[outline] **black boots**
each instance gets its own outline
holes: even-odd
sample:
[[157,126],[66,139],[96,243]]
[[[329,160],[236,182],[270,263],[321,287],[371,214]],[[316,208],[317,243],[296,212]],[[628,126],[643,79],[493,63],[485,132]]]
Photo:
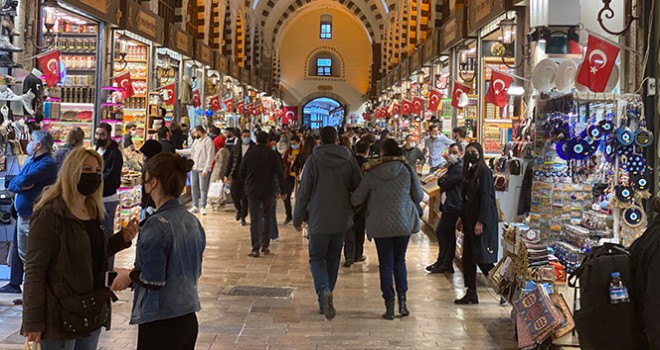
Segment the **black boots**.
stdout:
[[459,305],[468,305],[477,304],[479,303],[478,298],[476,291],[476,289],[468,289],[464,297],[460,299],[454,301],[454,304]]
[[392,299],[386,299],[385,301],[386,309],[386,313],[382,317],[388,320],[394,320],[394,316],[395,312],[394,309],[395,305],[395,301],[393,297]]
[[399,312],[401,316],[408,316],[411,314],[410,313],[407,307],[407,302],[406,295],[404,294],[399,294],[398,297]]

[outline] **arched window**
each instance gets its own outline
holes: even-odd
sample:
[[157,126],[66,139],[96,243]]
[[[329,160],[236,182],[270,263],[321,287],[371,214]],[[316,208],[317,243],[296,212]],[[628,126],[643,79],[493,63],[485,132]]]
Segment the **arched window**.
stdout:
[[316,59],[317,72],[316,76],[332,76],[332,59],[329,57],[320,57]]
[[332,39],[332,16],[327,14],[325,14],[321,16],[320,25],[320,39],[324,40],[328,40]]
[[336,78],[342,78],[343,74],[343,62],[337,51],[336,53],[332,48],[324,47],[319,47],[311,53],[309,55],[305,66],[306,76],[311,78],[314,77],[325,78],[329,77]]

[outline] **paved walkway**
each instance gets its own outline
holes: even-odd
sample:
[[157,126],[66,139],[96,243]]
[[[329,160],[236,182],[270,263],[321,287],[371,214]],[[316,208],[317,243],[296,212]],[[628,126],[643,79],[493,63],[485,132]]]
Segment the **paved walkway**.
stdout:
[[[307,241],[290,226],[280,226],[280,238],[271,245],[272,255],[256,259],[246,256],[250,249],[249,228],[238,225],[230,212],[210,213],[202,219],[208,239],[199,291],[202,302],[202,310],[198,315],[201,327],[196,348],[209,350],[232,349],[329,349],[515,349],[509,316],[510,308],[498,306],[498,297],[484,289],[480,289],[481,305],[458,307],[453,304],[455,297],[462,296],[462,276],[458,272],[454,275],[428,275],[423,268],[433,260],[438,248],[423,234],[414,235],[408,250],[409,298],[410,317],[388,321],[381,318],[385,306],[380,295],[378,269],[375,246],[371,241],[366,243],[367,261],[341,270],[335,294],[336,318],[328,322],[319,314],[311,276],[308,268]],[[113,306],[113,329],[102,333],[99,347],[104,350],[136,348],[137,327],[128,324],[132,297],[130,292],[119,293],[120,301]],[[0,349],[22,349],[23,338],[18,335],[21,318],[21,308],[10,304],[14,296],[0,294]],[[293,289],[291,296],[283,298],[232,296],[225,294],[233,286],[289,287]],[[134,256],[133,249],[118,254],[116,265],[130,267]],[[282,209],[278,222],[283,221]]]

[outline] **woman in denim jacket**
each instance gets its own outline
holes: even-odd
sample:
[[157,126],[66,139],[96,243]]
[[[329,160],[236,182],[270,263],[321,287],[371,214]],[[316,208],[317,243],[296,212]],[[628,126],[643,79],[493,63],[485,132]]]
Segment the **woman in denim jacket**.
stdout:
[[112,286],[114,291],[126,289],[131,283],[135,286],[132,313],[130,323],[139,325],[137,350],[150,349],[194,350],[198,331],[198,323],[195,313],[201,309],[196,285],[201,274],[203,252],[206,242],[204,229],[198,219],[182,207],[178,200],[186,181],[186,174],[192,169],[193,161],[170,153],[162,153],[153,157],[146,163],[143,178],[145,193],[151,196],[158,210],[144,222],[137,242],[135,268],[131,270],[118,270],[118,275]]

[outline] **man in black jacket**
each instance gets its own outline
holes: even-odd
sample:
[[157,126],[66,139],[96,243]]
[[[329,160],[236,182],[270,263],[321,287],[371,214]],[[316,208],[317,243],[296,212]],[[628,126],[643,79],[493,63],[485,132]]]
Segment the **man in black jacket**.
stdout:
[[[250,226],[252,249],[249,255],[253,257],[259,257],[260,251],[266,255],[270,253],[269,247],[270,239],[270,224],[272,220],[274,197],[281,195],[276,192],[273,180],[275,176],[279,184],[283,184],[284,180],[281,159],[277,152],[268,147],[269,135],[262,131],[257,134],[257,145],[249,152],[244,157],[240,167],[240,178],[244,180],[246,194],[248,199],[251,222]],[[261,224],[262,219],[265,224]]]
[[[121,183],[121,176],[123,164],[123,157],[118,145],[115,141],[111,139],[111,126],[107,123],[100,123],[95,130],[95,143],[97,152],[102,155],[104,163],[103,181],[104,185],[103,192],[103,201],[105,208],[105,214],[104,225],[106,232],[106,237],[111,237],[114,233],[114,227],[115,213],[119,203],[117,191]],[[114,262],[114,258],[110,258],[108,268],[112,270]]]
[[166,153],[175,153],[176,149],[174,145],[171,141],[171,137],[172,135],[170,130],[167,126],[163,126],[158,129],[157,133],[159,140],[158,142],[161,144],[162,148],[163,149],[159,152]]
[[456,143],[449,146],[447,155],[445,156],[449,166],[446,174],[437,181],[441,191],[446,197],[444,202],[441,206],[442,215],[436,229],[436,234],[439,246],[439,251],[437,261],[433,264],[427,267],[426,270],[432,273],[454,273],[453,262],[455,256],[456,244],[456,223],[462,211],[462,192],[463,164],[463,149],[460,144]]
[[232,201],[236,209],[236,220],[241,221],[241,225],[246,226],[247,224],[245,220],[248,214],[248,199],[245,192],[243,179],[240,176],[241,163],[247,152],[251,150],[255,145],[251,140],[251,134],[249,130],[243,130],[241,134],[241,140],[237,140],[237,143],[233,146],[231,155],[224,177],[225,183],[229,183],[231,178],[231,187],[230,189]]

